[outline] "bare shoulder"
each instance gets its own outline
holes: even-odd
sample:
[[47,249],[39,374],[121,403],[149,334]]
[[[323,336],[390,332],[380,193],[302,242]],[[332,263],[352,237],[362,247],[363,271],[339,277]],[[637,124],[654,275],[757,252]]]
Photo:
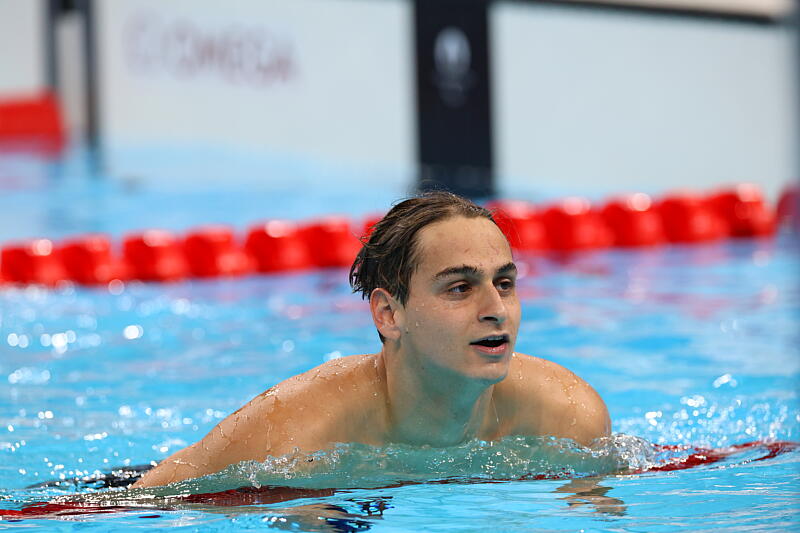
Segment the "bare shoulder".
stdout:
[[509,433],[540,435],[549,435],[564,438],[570,438],[586,446],[597,438],[610,434],[610,420],[605,403],[596,391],[585,381],[565,367],[544,359],[523,354],[516,353],[512,359],[508,376],[501,384],[501,392],[510,426]]
[[[274,439],[266,445],[273,453],[285,453],[296,447],[306,451],[320,449],[333,442],[369,441],[369,434],[363,432],[364,428],[375,428],[380,414],[380,408],[386,403],[382,400],[384,388],[375,355],[353,355],[329,361],[306,372],[290,378],[276,385],[251,401],[245,408],[253,410],[256,418],[271,426],[279,440]],[[365,436],[360,439],[353,437],[359,435]]]
[[351,355],[330,360],[307,371],[291,377],[273,387],[273,389],[280,387],[286,392],[304,390],[318,387],[324,383],[332,380],[349,379],[352,374],[363,370],[368,366],[370,362],[374,362],[374,355]]
[[374,389],[380,379],[380,374],[375,353],[366,355],[355,355],[334,359],[284,381],[265,392],[262,396],[277,396],[284,400],[294,402],[300,407],[307,407],[317,404],[323,399],[334,404],[347,403],[350,397]]

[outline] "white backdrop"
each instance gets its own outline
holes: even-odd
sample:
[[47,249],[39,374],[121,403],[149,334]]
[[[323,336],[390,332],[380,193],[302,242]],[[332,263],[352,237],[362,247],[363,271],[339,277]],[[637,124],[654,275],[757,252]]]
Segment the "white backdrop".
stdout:
[[554,187],[591,195],[626,190],[657,192],[676,187],[706,188],[735,181],[757,181],[774,197],[785,183],[796,178],[797,125],[794,44],[791,28],[640,14],[505,2],[496,4],[490,19],[493,44],[495,151],[504,189],[515,191],[533,191]]
[[46,84],[45,27],[45,0],[0,0],[0,98],[28,94],[42,90]]
[[[792,28],[563,6],[498,1],[489,11],[495,165],[500,191],[531,198],[570,192],[596,196],[629,189],[656,193],[679,187],[709,188],[726,182],[755,181],[773,196],[796,175],[796,93]],[[295,155],[310,161],[392,169],[410,181],[415,163],[416,115],[412,2],[405,0],[240,0],[222,5],[212,0],[104,0],[96,2],[100,128],[112,173],[145,174],[154,168],[138,154],[125,158],[114,155],[133,145],[169,146],[182,143]]]
[[[411,4],[403,0],[291,0],[240,0],[223,4],[214,0],[137,0],[103,0],[95,3],[98,30],[100,129],[113,166],[113,150],[135,143],[149,144],[186,142],[241,149],[263,149],[329,161],[410,168],[414,159],[413,36],[410,30]],[[122,172],[136,172],[136,168],[116,168]]]

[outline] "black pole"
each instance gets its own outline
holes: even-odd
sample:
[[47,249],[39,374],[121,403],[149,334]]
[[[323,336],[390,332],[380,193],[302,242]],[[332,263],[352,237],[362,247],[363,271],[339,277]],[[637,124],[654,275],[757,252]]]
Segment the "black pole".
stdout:
[[95,150],[99,150],[99,113],[97,85],[98,81],[98,71],[96,48],[96,36],[94,0],[74,0],[82,16],[83,22],[83,50],[85,79],[84,79],[86,123],[86,141],[89,147]]
[[490,99],[488,12],[488,0],[414,0],[415,17],[419,180],[418,185],[419,190],[443,189],[472,198],[488,196],[494,194]]
[[43,24],[44,24],[45,52],[45,82],[48,87],[55,92],[59,89],[60,82],[58,74],[57,47],[57,23],[62,10],[61,0],[49,0],[46,4]]

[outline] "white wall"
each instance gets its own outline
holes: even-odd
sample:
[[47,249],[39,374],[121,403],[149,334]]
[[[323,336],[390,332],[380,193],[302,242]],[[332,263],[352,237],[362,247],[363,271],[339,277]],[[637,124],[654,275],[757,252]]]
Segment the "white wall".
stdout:
[[[578,193],[595,197],[622,190],[642,190],[653,193],[683,186],[705,189],[727,182],[756,181],[773,197],[794,176],[797,136],[793,38],[790,28],[566,6],[497,1],[490,9],[494,150],[500,190],[509,194],[535,199],[552,194]],[[411,180],[415,163],[416,115],[412,3],[408,0],[239,0],[222,5],[214,0],[105,0],[96,2],[101,128],[110,172],[121,176],[152,173],[154,163],[125,148],[142,145],[166,147],[184,144],[298,156],[309,161],[391,169]],[[253,70],[258,63],[275,68],[262,77]]]
[[[412,168],[414,159],[413,36],[411,29],[411,3],[404,0],[242,0],[221,4],[214,0],[137,0],[105,0],[95,3],[97,11],[101,132],[113,167],[115,149],[138,143],[167,144],[186,142],[241,149],[263,149],[323,160]],[[119,172],[136,172],[136,168],[115,168]]]
[[785,182],[795,178],[796,123],[793,36],[787,28],[552,6],[538,6],[520,2],[495,4],[491,12],[495,154],[503,190],[532,195],[557,190],[593,195],[625,190],[656,192],[680,186],[707,188],[726,182],[755,181],[773,197]]
[[0,98],[27,94],[39,91],[46,85],[46,64],[44,31],[45,9],[45,0],[0,0]]

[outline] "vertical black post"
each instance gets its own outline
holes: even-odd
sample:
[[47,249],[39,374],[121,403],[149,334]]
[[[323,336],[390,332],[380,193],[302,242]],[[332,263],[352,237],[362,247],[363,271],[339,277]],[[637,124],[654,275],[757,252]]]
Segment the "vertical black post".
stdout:
[[59,87],[59,83],[57,53],[57,24],[61,11],[61,0],[49,0],[46,4],[44,21],[45,53],[45,82],[49,89],[55,92]]
[[93,0],[76,0],[76,4],[82,16],[84,25],[83,48],[85,80],[84,81],[86,117],[86,140],[89,146],[95,150],[99,150],[98,99],[97,85],[98,81],[98,65],[95,39],[96,26],[94,4]]
[[414,0],[416,41],[417,76],[419,190],[444,189],[469,197],[485,197],[494,193],[490,100],[488,13],[488,0]]

